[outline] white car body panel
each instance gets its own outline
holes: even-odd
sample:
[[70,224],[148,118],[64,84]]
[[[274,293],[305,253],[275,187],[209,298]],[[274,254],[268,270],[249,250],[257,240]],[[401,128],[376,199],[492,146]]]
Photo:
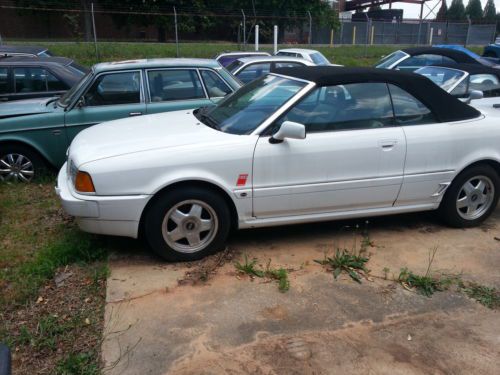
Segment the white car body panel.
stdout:
[[[239,228],[245,228],[429,210],[438,208],[446,188],[460,171],[477,161],[488,160],[500,163],[500,110],[489,107],[483,115],[471,120],[445,123],[312,133],[304,139],[286,139],[281,143],[269,143],[269,136],[260,136],[267,120],[250,135],[234,135],[215,130],[199,122],[191,111],[180,111],[118,120],[94,126],[81,132],[72,143],[68,158],[77,168],[91,174],[96,194],[81,194],[75,191],[65,165],[59,173],[57,190],[67,213],[76,217],[82,230],[97,233],[137,237],[142,215],[148,203],[161,190],[178,183],[195,181],[212,185],[220,189],[235,206]],[[275,113],[282,112],[299,98],[295,96]],[[297,96],[305,94],[315,84],[309,83]]]

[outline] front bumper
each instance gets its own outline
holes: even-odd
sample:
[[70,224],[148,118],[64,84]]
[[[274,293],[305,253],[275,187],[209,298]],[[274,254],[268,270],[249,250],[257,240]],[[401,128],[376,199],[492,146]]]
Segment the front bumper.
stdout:
[[55,190],[61,201],[64,210],[68,215],[75,216],[80,229],[87,232],[100,234],[122,236],[137,238],[138,236],[140,219],[143,211],[151,195],[113,196],[104,196],[86,195],[78,194],[72,187],[68,178],[66,164],[64,164],[58,175],[57,185]]

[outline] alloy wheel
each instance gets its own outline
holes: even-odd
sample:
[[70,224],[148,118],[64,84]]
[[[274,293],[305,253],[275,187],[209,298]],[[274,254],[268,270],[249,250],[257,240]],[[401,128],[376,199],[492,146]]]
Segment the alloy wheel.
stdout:
[[495,194],[494,185],[490,178],[483,176],[475,176],[466,181],[459,191],[456,202],[457,213],[464,219],[469,220],[474,220],[479,218],[489,210],[494,199]]
[[32,161],[24,155],[16,153],[8,153],[10,154],[3,155],[0,159],[0,181],[30,182],[34,178],[35,170]]

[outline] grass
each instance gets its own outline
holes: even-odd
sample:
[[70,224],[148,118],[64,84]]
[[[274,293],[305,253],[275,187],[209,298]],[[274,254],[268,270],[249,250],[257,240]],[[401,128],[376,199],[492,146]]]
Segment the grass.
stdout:
[[[71,219],[64,215],[53,189],[54,184],[53,177],[48,177],[39,183],[25,184],[0,183],[0,289],[0,341],[6,342],[23,361],[16,361],[14,370],[20,373],[37,372],[38,367],[48,368],[50,373],[65,374],[97,374],[99,369],[99,354],[92,346],[101,339],[101,335],[105,290],[105,280],[108,273],[106,258],[107,252],[102,240],[79,231]],[[58,272],[66,272],[72,275],[61,287],[56,287],[53,280]]]
[[290,283],[287,270],[283,268],[275,269],[271,268],[271,260],[269,260],[265,269],[259,269],[257,265],[258,261],[255,257],[250,261],[247,254],[244,255],[244,264],[237,261],[235,263],[235,267],[240,273],[248,275],[251,277],[266,278],[278,281],[278,288],[280,292],[284,292],[288,291],[290,287]]
[[423,275],[419,275],[414,273],[410,271],[406,268],[402,268],[400,272],[398,279],[399,282],[411,288],[414,288],[421,294],[428,297],[432,296],[435,292],[447,290],[452,284],[454,280],[454,278],[441,275],[434,275],[432,276],[428,274]]
[[483,305],[491,309],[500,309],[500,291],[495,288],[477,284],[471,282],[466,284],[462,282],[459,285],[460,289],[469,297],[477,301]]
[[[176,57],[176,45],[171,43],[153,43],[125,42],[121,43],[111,42],[98,42],[99,60],[96,59],[95,50],[93,43],[73,42],[62,42],[56,43],[36,41],[24,42],[9,41],[9,44],[30,44],[41,45],[48,48],[56,55],[72,58],[84,65],[91,66],[97,62],[144,58],[165,57]],[[371,66],[383,56],[406,46],[386,45],[378,45],[368,46],[360,45],[354,46],[346,45],[330,47],[313,45],[312,48],[320,51],[332,62],[348,66]],[[201,43],[180,43],[180,57],[213,58],[218,52],[238,50],[238,45],[233,43],[217,43],[211,42]],[[272,52],[272,45],[262,45],[262,50]],[[481,53],[482,47],[470,47],[474,52]],[[278,48],[285,48],[290,46],[280,44]],[[310,46],[293,45],[293,47],[302,47],[309,48]],[[253,46],[248,45],[246,50],[253,50]]]

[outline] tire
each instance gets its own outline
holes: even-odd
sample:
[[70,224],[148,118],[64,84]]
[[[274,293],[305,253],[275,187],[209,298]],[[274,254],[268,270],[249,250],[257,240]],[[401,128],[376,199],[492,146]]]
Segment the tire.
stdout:
[[[500,188],[500,178],[497,172],[491,167],[487,165],[477,165],[469,168],[465,170],[456,177],[446,192],[439,209],[441,217],[448,225],[459,228],[473,227],[478,225],[490,216],[495,209],[498,203]],[[478,185],[480,181],[484,185]]]
[[144,222],[144,232],[146,239],[153,251],[166,260],[170,262],[198,260],[223,248],[230,230],[231,217],[229,209],[223,197],[211,190],[194,187],[189,187],[165,192],[152,202],[145,215]]
[[44,161],[37,152],[26,146],[14,144],[7,144],[5,145],[0,145],[0,181],[30,182],[43,176],[48,173],[48,167]]

